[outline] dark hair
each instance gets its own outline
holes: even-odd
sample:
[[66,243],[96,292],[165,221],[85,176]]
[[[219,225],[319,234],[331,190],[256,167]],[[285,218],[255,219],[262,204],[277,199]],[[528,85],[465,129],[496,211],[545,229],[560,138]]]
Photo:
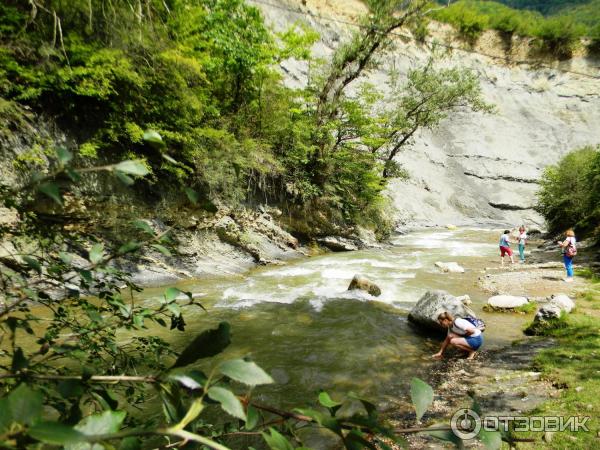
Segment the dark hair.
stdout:
[[446,311],[440,314],[439,315],[437,320],[439,321],[448,320],[452,322],[454,321],[454,317],[451,313]]
[[510,232],[510,230],[506,230],[505,229],[504,234],[509,234]]

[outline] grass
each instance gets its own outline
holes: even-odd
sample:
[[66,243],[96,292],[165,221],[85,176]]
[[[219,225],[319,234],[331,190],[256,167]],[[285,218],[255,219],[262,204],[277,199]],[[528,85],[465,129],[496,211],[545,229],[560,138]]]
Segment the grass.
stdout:
[[516,308],[514,308],[514,311],[522,313],[528,314],[532,313],[536,311],[538,307],[537,303],[532,301],[524,304]]
[[[567,431],[554,433],[550,439],[543,443],[543,448],[556,449],[585,449],[600,448],[600,425],[598,420],[600,413],[600,318],[586,308],[600,309],[600,277],[590,271],[579,271],[578,275],[588,279],[589,283],[587,290],[577,299],[586,302],[575,313],[562,317],[553,323],[552,327],[545,328],[542,333],[557,340],[557,346],[541,352],[535,360],[536,369],[542,371],[544,377],[561,389],[559,396],[544,403],[533,411],[531,415],[572,417],[570,416],[591,417],[587,424],[589,432],[580,431],[576,432]],[[538,442],[531,444],[520,444],[518,448],[531,449],[540,448],[541,433],[517,433],[518,437],[536,438]]]

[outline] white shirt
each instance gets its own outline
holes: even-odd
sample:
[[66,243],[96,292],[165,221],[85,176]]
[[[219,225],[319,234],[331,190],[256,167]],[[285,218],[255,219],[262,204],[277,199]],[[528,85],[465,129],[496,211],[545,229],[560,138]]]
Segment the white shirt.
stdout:
[[482,331],[477,328],[471,323],[465,319],[461,318],[456,318],[453,323],[449,330],[454,333],[465,337],[467,330],[474,330],[470,336],[474,337],[480,335]]
[[524,245],[527,239],[527,235],[526,232],[524,232],[519,235],[519,244]]

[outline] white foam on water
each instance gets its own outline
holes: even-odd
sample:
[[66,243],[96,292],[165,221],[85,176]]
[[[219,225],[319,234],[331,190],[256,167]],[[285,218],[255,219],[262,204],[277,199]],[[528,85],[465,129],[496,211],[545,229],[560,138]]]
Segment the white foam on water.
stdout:
[[396,279],[413,279],[416,277],[416,273],[412,273],[408,272],[410,273],[391,273],[387,275],[389,278]]
[[357,272],[354,270],[349,270],[329,268],[330,269],[324,269],[321,273],[321,277],[327,279],[341,279],[348,280],[348,284]]
[[316,272],[316,270],[310,269],[303,267],[287,267],[289,268],[278,269],[276,270],[266,271],[260,274],[261,277],[286,277],[303,276],[312,274]]

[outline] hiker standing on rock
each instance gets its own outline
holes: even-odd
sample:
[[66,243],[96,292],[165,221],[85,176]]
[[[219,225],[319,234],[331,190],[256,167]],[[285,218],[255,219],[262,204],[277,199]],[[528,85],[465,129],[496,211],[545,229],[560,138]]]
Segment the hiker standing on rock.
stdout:
[[501,266],[504,266],[504,258],[507,254],[510,258],[511,264],[514,264],[512,249],[510,247],[510,230],[505,230],[500,238],[499,244],[501,259]]
[[566,233],[566,239],[563,241],[558,241],[558,245],[562,248],[563,260],[567,274],[567,277],[563,280],[566,282],[573,282],[573,268],[572,263],[573,257],[577,254],[576,243],[575,235],[573,230],[569,229]]
[[525,247],[526,241],[528,238],[525,227],[522,225],[519,229],[518,245],[520,261],[521,263],[525,263]]
[[483,338],[482,331],[467,319],[459,318],[455,318],[450,312],[444,312],[438,316],[438,321],[443,327],[448,329],[448,333],[446,338],[442,344],[440,351],[432,356],[435,359],[441,359],[446,348],[450,345],[465,351],[468,353],[467,359],[473,359],[477,351],[483,343]]

